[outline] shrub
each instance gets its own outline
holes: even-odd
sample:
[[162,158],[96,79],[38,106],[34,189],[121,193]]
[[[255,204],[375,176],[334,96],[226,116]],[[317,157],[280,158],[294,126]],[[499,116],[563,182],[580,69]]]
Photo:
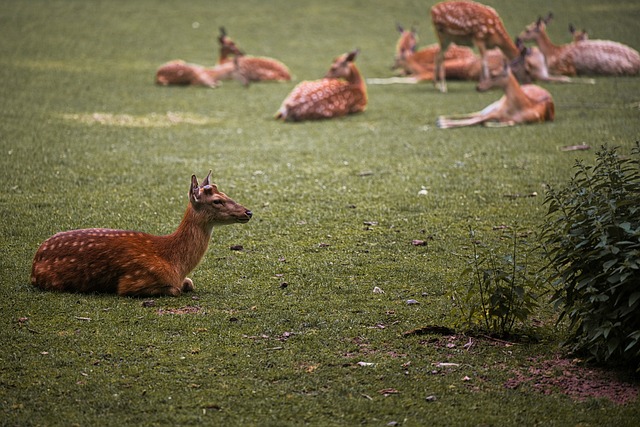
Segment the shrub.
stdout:
[[456,304],[461,311],[468,328],[481,328],[487,332],[501,336],[510,336],[516,325],[525,325],[531,314],[539,306],[538,299],[544,291],[538,284],[538,277],[529,264],[530,254],[537,248],[529,248],[526,242],[515,229],[510,237],[510,246],[506,254],[502,254],[495,248],[479,241],[474,230],[470,230],[472,252],[468,267],[460,274],[468,283],[467,291],[464,295],[453,294]]
[[544,203],[549,206],[541,237],[549,262],[546,270],[556,287],[554,298],[562,317],[570,319],[571,340],[574,351],[587,351],[598,361],[622,361],[635,364],[639,369],[640,353],[640,144],[636,143],[630,158],[617,155],[617,148],[602,147],[597,153],[596,166],[587,166],[581,161],[576,162],[574,176],[564,188],[548,190]]

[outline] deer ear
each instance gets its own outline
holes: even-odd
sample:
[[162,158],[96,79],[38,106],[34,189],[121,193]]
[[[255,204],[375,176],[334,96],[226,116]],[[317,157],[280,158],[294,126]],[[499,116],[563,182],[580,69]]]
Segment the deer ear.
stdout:
[[553,18],[553,13],[550,11],[547,16],[544,20],[545,24],[548,24]]
[[199,185],[195,174],[193,174],[191,180],[191,185],[189,193],[189,200],[193,202],[198,201],[199,189]]
[[210,170],[208,174],[202,183],[202,185],[203,187],[209,185],[210,185],[210,181],[212,170]]
[[352,51],[347,55],[346,62],[353,62],[358,54],[359,53],[359,49],[356,49]]
[[396,28],[398,32],[403,33],[404,31],[403,27],[398,23],[396,23]]

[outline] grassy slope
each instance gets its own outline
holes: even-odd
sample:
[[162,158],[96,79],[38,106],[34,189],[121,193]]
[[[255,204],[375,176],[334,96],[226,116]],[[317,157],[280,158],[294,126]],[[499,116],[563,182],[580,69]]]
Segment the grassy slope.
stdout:
[[[604,402],[576,403],[567,398],[503,388],[504,380],[529,357],[552,350],[558,338],[543,330],[544,344],[505,348],[483,344],[468,352],[400,335],[404,331],[427,324],[452,323],[446,291],[460,286],[469,226],[498,241],[492,226],[505,224],[535,231],[543,216],[542,197],[509,199],[504,194],[543,192],[543,185],[564,183],[575,159],[593,160],[593,152],[562,153],[559,146],[609,143],[629,148],[639,135],[639,78],[600,78],[595,85],[549,85],[556,102],[556,123],[506,129],[473,128],[443,131],[434,128],[437,115],[476,111],[499,97],[498,93],[476,94],[471,83],[450,82],[450,94],[438,94],[431,85],[369,86],[370,105],[365,114],[329,122],[283,125],[270,118],[295,83],[240,86],[230,81],[217,90],[154,87],[154,68],[175,57],[206,65],[215,61],[214,37],[220,25],[249,53],[276,57],[289,65],[298,80],[321,77],[334,56],[358,46],[362,52],[357,61],[365,77],[388,77],[396,37],[395,22],[418,25],[423,45],[434,41],[426,2],[349,1],[262,1],[176,3],[157,0],[85,2],[61,1],[4,1],[0,17],[0,75],[5,83],[0,89],[0,216],[0,418],[4,424],[190,424],[203,421],[233,424],[384,424],[394,421],[411,425],[528,424],[631,424],[638,415],[638,403],[618,408]],[[197,298],[158,299],[154,308],[143,308],[140,300],[101,296],[47,294],[31,289],[28,281],[31,259],[39,243],[58,230],[96,226],[137,229],[159,234],[171,232],[182,216],[191,173],[203,176],[210,167],[221,189],[256,213],[250,224],[216,229],[210,250],[193,275]],[[551,9],[558,18],[548,29],[553,40],[568,40],[567,23],[589,29],[593,38],[614,39],[640,49],[637,27],[640,8],[634,1],[607,6],[598,1],[514,2],[493,1],[511,34]],[[135,126],[103,125],[82,121],[95,113],[132,116]],[[159,316],[157,311],[189,306],[199,306],[199,314]],[[167,112],[205,123],[167,125]],[[432,374],[434,362],[460,362],[461,367]],[[412,247],[411,240],[431,237],[428,247]],[[376,391],[389,387],[400,392],[386,398]],[[232,244],[243,244],[245,252],[228,251]],[[421,301],[417,307],[404,304],[409,297]],[[356,367],[358,361],[377,363],[372,367]],[[425,402],[427,395],[437,395],[437,402]],[[387,293],[372,294],[374,285]]]

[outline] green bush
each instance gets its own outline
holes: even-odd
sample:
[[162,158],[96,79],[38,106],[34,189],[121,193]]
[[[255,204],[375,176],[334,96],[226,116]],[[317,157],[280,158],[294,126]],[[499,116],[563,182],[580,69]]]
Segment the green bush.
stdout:
[[620,156],[617,148],[602,147],[597,153],[596,166],[587,166],[581,161],[576,162],[574,176],[564,188],[548,190],[544,203],[549,207],[541,236],[549,262],[547,270],[557,287],[554,300],[561,311],[561,316],[569,319],[574,351],[588,351],[595,360],[602,362],[624,362],[634,364],[640,369],[640,151],[640,144],[636,143],[629,158]]
[[469,283],[465,293],[461,295],[454,293],[453,297],[469,329],[479,328],[489,333],[505,337],[510,336],[516,326],[526,326],[530,317],[539,304],[539,298],[544,293],[534,269],[530,265],[529,259],[536,247],[531,248],[526,240],[515,230],[509,235],[510,246],[504,254],[497,247],[482,242],[477,238],[475,230],[470,230],[472,252],[467,267],[461,272],[461,277]]

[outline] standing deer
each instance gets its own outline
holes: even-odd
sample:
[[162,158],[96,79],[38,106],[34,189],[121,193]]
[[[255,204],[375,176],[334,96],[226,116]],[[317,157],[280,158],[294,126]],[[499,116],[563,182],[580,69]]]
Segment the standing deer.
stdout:
[[235,61],[235,66],[231,68],[237,68],[238,72],[235,78],[239,78],[246,87],[250,82],[269,81],[291,81],[291,76],[289,70],[283,63],[272,58],[250,56],[244,54],[227,34],[225,29],[221,26],[218,40],[220,47],[220,52],[218,64],[210,70],[213,72],[218,72],[217,77],[222,80],[234,77],[226,71],[230,69],[228,64]]
[[561,45],[554,45],[546,33],[546,25],[551,19],[553,15],[549,14],[546,19],[541,18],[526,27],[519,37],[525,41],[534,41],[545,56],[550,72],[569,76],[582,75],[592,75],[627,76],[640,74],[640,54],[635,50],[623,44],[613,41],[588,39]]
[[252,215],[250,211],[233,201],[210,182],[211,171],[200,186],[194,174],[191,180],[191,185],[188,193],[189,203],[181,223],[173,234],[157,236],[136,231],[115,230],[98,228],[75,230],[57,233],[44,242],[36,252],[32,265],[31,284],[46,290],[89,293],[94,292],[114,293],[125,296],[154,296],[161,295],[176,296],[194,289],[192,280],[186,276],[197,266],[206,251],[214,226],[228,224],[248,222]]
[[500,99],[478,112],[456,117],[438,117],[437,126],[443,129],[481,124],[488,126],[512,126],[517,124],[536,123],[554,120],[555,109],[552,97],[546,90],[536,85],[530,84],[520,85],[512,73],[506,61],[502,70],[497,76],[486,76],[478,83],[477,90],[482,92],[495,87],[502,88],[505,93]]
[[[468,46],[474,46],[479,50],[482,61],[482,68],[488,68],[487,51],[492,48],[499,48],[510,61],[516,60],[521,53],[510,38],[498,14],[493,8],[471,1],[446,1],[434,5],[431,9],[431,17],[440,46],[440,50],[435,59],[435,82],[441,92],[446,92],[446,70],[444,66],[445,52],[451,43]],[[513,66],[513,71],[520,81],[526,82],[527,78],[521,66]]]
[[365,111],[367,104],[367,91],[365,82],[354,62],[359,50],[355,50],[337,57],[334,61],[330,69],[323,79],[312,81],[304,81],[298,84],[286,98],[276,114],[276,119],[282,119],[286,121],[297,121],[332,118]]
[[[181,60],[175,60],[164,64],[157,69],[155,80],[156,84],[164,86],[171,85],[185,85],[204,86],[214,88],[218,86],[218,80],[215,75],[209,72],[206,68],[199,65],[187,63]],[[230,76],[234,70],[231,70]]]

